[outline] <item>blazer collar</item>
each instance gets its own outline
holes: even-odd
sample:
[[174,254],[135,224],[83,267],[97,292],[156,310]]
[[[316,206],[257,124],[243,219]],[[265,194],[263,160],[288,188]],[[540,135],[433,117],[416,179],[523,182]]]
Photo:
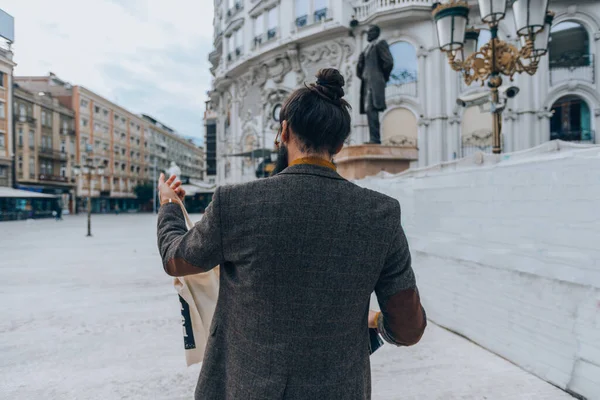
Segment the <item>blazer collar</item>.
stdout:
[[346,180],[337,173],[337,172],[327,167],[311,164],[299,164],[297,165],[293,165],[288,167],[277,175],[308,175],[319,176],[331,179],[342,180]]

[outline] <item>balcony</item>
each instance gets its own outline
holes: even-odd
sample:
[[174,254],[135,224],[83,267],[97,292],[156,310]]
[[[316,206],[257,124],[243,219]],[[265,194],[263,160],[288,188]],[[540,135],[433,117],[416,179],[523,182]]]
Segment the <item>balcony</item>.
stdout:
[[550,85],[554,86],[564,82],[575,80],[595,84],[595,60],[593,54],[587,54],[585,55],[579,55],[572,57],[563,57],[555,61],[550,62],[549,68],[550,70]]
[[433,0],[371,0],[367,2],[357,1],[354,7],[354,14],[356,19],[360,22],[364,21],[375,14],[383,12],[419,7],[429,12],[431,11],[431,7],[437,1]]
[[227,20],[234,16],[235,15],[240,11],[243,9],[243,5],[242,1],[236,1],[234,7],[231,8],[227,10]]
[[23,123],[35,124],[36,123],[36,119],[34,117],[26,115],[19,115],[17,116],[16,117],[17,121]]
[[70,129],[61,128],[60,132],[62,135],[69,136],[75,136],[76,132],[74,131],[76,130]]
[[67,154],[66,152],[62,152],[51,148],[46,148],[42,147],[39,151],[39,157],[42,158],[57,160],[66,160],[67,158]]
[[56,182],[63,183],[69,183],[69,178],[67,177],[45,174],[40,174],[39,176],[39,180],[42,181]]
[[567,141],[575,143],[588,144],[595,144],[595,130],[584,130],[576,130],[555,132],[551,132],[550,140],[560,140]]
[[403,71],[397,76],[392,75],[390,82],[385,89],[385,98],[391,100],[391,101],[398,100],[402,97],[406,96],[417,97],[417,76],[416,72],[412,73],[408,71]]

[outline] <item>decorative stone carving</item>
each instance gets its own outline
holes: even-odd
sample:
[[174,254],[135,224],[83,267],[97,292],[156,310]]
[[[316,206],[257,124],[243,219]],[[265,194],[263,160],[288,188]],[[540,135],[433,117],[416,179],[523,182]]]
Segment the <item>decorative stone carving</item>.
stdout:
[[266,93],[263,97],[263,103],[264,105],[262,114],[263,116],[263,125],[267,130],[271,130],[276,131],[279,127],[279,123],[273,119],[272,113],[275,106],[282,103],[289,96],[290,92],[284,89],[276,89]]
[[448,117],[448,122],[452,125],[456,124],[460,124],[461,122],[461,118],[459,115],[455,114],[451,115],[453,116]]
[[554,114],[550,111],[544,108],[545,109],[538,110],[536,114],[540,120],[541,119],[547,118],[550,119],[553,115]]
[[238,89],[238,93],[239,97],[244,97],[246,94],[249,86],[251,85],[253,80],[253,76],[251,72],[250,72],[241,76],[237,79]]
[[342,40],[340,43],[344,52],[345,56],[345,62],[349,62],[351,57],[353,54],[355,50],[355,46],[354,41],[350,41]]
[[340,44],[335,42],[328,42],[302,50],[300,54],[300,61],[304,71],[305,75],[312,78],[320,68],[329,67],[339,68],[342,60],[342,48]]
[[268,79],[272,79],[276,83],[281,83],[288,72],[292,70],[290,59],[285,55],[279,54],[274,57],[258,65],[251,68],[251,75],[253,79],[253,82],[261,86],[265,84]]
[[395,146],[408,147],[417,147],[417,139],[401,135],[394,135],[383,140],[383,145]]
[[296,84],[299,85],[304,81],[305,76],[300,62],[299,53],[299,47],[297,43],[293,43],[288,46],[287,51],[287,55],[289,58],[292,70],[296,72]]
[[418,126],[429,126],[431,123],[432,122],[430,118],[426,118],[421,116],[421,117],[418,122]]
[[349,89],[351,86],[353,74],[353,68],[351,64],[347,64],[344,72],[344,76],[346,87]]

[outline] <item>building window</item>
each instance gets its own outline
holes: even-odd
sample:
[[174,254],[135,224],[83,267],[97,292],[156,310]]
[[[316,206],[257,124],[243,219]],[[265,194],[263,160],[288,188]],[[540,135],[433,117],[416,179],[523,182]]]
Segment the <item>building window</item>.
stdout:
[[33,157],[34,156],[30,156],[29,161],[29,175],[31,179],[35,178],[35,161]]
[[278,19],[278,7],[273,7],[275,8],[271,8],[268,12],[267,25],[267,40],[270,40],[276,37],[277,33]]
[[238,30],[234,32],[234,39],[235,53],[236,57],[242,55],[243,53],[243,31],[242,29],[238,29]]
[[87,100],[83,99],[80,102],[80,109],[83,110],[88,111],[89,102]]
[[29,133],[29,140],[28,142],[29,148],[33,149],[35,145],[35,132],[32,130],[30,130]]
[[47,125],[46,124],[46,113],[47,112],[43,111],[41,113],[41,121],[43,126]]
[[557,139],[566,141],[595,143],[594,131],[591,128],[591,115],[589,105],[581,98],[574,95],[569,95],[561,98],[554,103],[552,107],[553,114],[550,121],[551,129],[551,140]]
[[5,178],[7,175],[7,168],[3,166],[0,166],[0,176],[1,178]]
[[393,69],[390,75],[390,78],[387,84],[386,97],[395,97],[399,95],[404,95],[417,96],[418,62],[415,46],[407,42],[402,41],[391,44],[390,49],[394,62]]
[[295,22],[296,26],[300,28],[316,22],[324,20],[328,18],[328,0],[296,0],[295,8],[296,14],[296,18]]
[[0,87],[5,87],[4,78],[5,77],[5,73],[0,71]]
[[18,145],[19,147],[23,147],[23,132],[22,128],[19,128],[18,133]]
[[5,148],[6,146],[5,140],[5,136],[4,133],[0,133],[0,148]]
[[593,54],[590,53],[590,37],[585,27],[576,22],[567,21],[558,24],[552,27],[549,46],[549,57],[550,77],[551,85],[555,85],[562,82],[576,80],[586,81],[591,83],[595,83],[595,71]]
[[99,106],[95,106],[94,109],[94,110],[97,115],[100,111],[100,107]]
[[5,103],[0,101],[0,119],[4,119],[6,118],[5,113]]
[[108,111],[107,109],[103,109],[103,116],[106,117],[108,116]]
[[66,143],[63,139],[61,142],[60,149],[61,153],[65,153],[66,151]]
[[82,118],[80,121],[80,126],[83,127],[87,127],[88,125],[88,120],[86,118]]
[[264,14],[259,14],[254,20],[254,42],[255,46],[257,46],[261,44],[263,39],[264,27]]

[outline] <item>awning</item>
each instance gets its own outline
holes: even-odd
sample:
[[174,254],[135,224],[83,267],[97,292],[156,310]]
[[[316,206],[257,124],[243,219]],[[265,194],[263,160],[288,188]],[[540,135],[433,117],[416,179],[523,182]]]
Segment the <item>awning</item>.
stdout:
[[15,189],[7,187],[0,187],[0,198],[43,198],[54,199],[58,196],[23,190]]
[[276,152],[276,151],[271,149],[267,149],[266,148],[262,149],[256,149],[242,153],[230,154],[230,156],[248,157],[251,158],[251,157],[258,158],[266,158],[272,156],[270,155]]

